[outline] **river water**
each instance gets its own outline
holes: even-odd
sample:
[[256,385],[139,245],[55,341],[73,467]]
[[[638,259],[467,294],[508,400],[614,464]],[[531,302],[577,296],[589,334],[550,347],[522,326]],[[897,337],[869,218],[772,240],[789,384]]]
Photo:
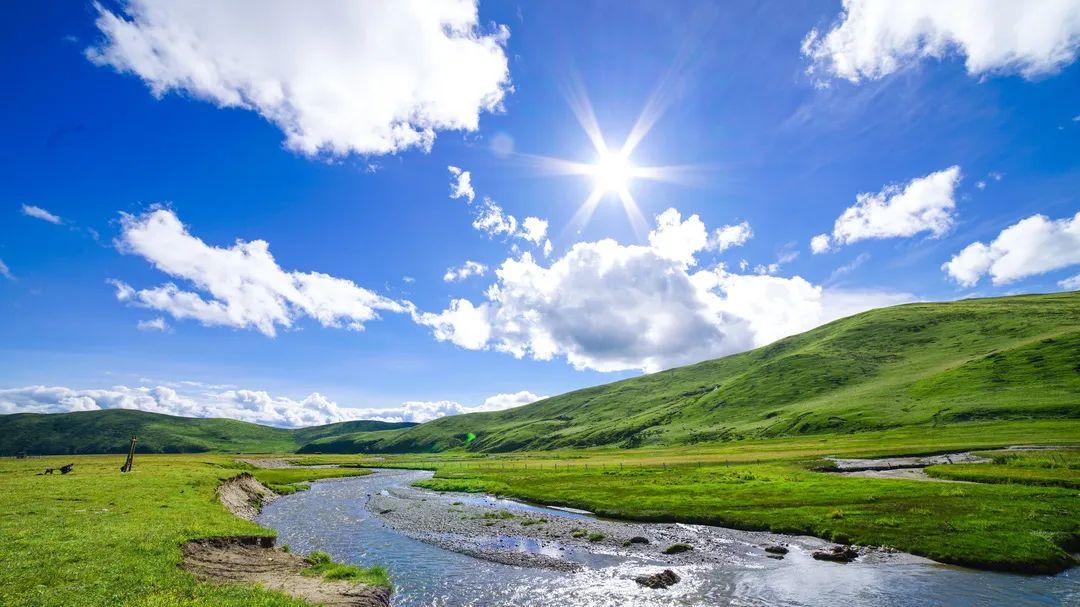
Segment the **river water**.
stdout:
[[[339,561],[366,566],[380,564],[389,568],[395,587],[393,605],[400,607],[556,607],[815,606],[975,606],[1080,605],[1080,576],[1076,570],[1050,577],[992,573],[926,563],[885,564],[817,562],[804,553],[794,551],[783,560],[748,558],[721,565],[703,564],[674,568],[684,581],[666,590],[645,589],[632,580],[634,575],[658,570],[654,563],[631,558],[590,556],[581,571],[571,573],[504,565],[453,552],[405,536],[382,522],[365,507],[369,496],[431,476],[429,472],[385,470],[369,476],[316,482],[309,490],[278,499],[265,507],[256,521],[277,531],[279,544],[287,544],[295,552],[326,551]],[[559,510],[513,503],[514,508],[528,508],[549,517],[582,515]],[[454,496],[457,500],[482,499],[475,496]]]

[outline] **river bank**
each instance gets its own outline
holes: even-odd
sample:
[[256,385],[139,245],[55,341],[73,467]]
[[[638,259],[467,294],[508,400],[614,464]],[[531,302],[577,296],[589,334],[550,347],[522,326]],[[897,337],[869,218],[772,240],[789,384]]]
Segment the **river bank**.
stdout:
[[[434,494],[410,486],[430,476],[430,471],[380,470],[369,476],[316,482],[307,491],[283,497],[266,507],[256,521],[277,531],[279,540],[299,552],[325,550],[337,560],[362,565],[383,564],[389,569],[395,586],[394,607],[471,607],[494,605],[513,607],[594,607],[599,605],[645,607],[701,607],[718,605],[796,607],[842,604],[912,607],[930,604],[1043,606],[1075,604],[1080,598],[1080,583],[1068,572],[1052,577],[994,573],[944,566],[902,553],[863,554],[848,564],[814,560],[810,550],[830,545],[823,540],[669,524],[623,523],[477,494]],[[667,589],[646,588],[634,579],[671,569],[681,580]],[[551,568],[531,559],[507,565],[498,555],[541,554],[576,566]],[[675,555],[662,555],[668,540],[691,538],[697,542],[693,551]],[[555,532],[567,528],[612,533],[596,543]],[[762,545],[786,542],[790,551],[781,559],[769,558]],[[646,546],[623,546],[619,541],[633,532],[651,540]],[[392,498],[401,509],[401,523],[387,509]],[[409,511],[421,517],[416,525],[403,523]],[[547,519],[548,523],[521,524],[534,519]]]
[[[658,566],[711,565],[769,559],[785,558],[781,552],[811,555],[817,552],[831,552],[835,545],[819,538],[676,523],[640,523],[602,519],[577,512],[539,506],[484,495],[434,492],[405,485],[382,490],[369,497],[367,509],[394,529],[414,538],[454,551],[499,563],[573,571],[580,569],[582,562],[602,557],[633,558],[651,561]],[[927,559],[884,548],[862,546],[853,548],[861,561],[868,563],[930,563]],[[423,474],[417,477],[423,480],[431,475]]]

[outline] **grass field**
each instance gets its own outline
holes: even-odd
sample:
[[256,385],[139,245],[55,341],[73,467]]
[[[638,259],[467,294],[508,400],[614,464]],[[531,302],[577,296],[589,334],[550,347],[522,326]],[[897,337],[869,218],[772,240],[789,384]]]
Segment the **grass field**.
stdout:
[[[299,607],[304,603],[279,594],[242,586],[221,586],[199,583],[180,569],[180,545],[186,540],[215,536],[268,536],[273,532],[233,516],[217,501],[214,490],[223,481],[248,468],[222,456],[209,455],[137,456],[135,468],[129,475],[118,472],[123,456],[40,457],[21,460],[0,458],[0,606],[62,606],[113,607],[119,605],[166,607],[218,606]],[[320,470],[257,470],[256,476],[283,485],[343,474],[365,473],[354,469]],[[74,472],[68,475],[34,476],[42,469],[74,462]],[[324,564],[326,570],[341,571]]]
[[981,464],[969,464],[946,466],[933,466],[927,469],[927,473],[938,478],[986,483],[1018,484],[1052,486],[1080,489],[1080,450],[1069,450],[1004,452],[986,453],[993,459],[993,463]]

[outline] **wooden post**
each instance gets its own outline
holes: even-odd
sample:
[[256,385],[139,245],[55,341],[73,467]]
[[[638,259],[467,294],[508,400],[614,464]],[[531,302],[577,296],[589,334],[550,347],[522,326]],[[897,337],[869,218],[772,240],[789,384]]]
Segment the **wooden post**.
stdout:
[[133,458],[137,441],[137,436],[132,436],[126,461],[121,470],[122,473],[126,473],[131,471],[133,464]]

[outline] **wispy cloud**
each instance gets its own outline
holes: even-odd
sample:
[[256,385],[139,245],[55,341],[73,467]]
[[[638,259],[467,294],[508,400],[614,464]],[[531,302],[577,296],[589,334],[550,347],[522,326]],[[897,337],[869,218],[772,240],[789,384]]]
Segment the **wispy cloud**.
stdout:
[[42,220],[51,223],[59,225],[63,223],[63,220],[58,216],[40,207],[24,204],[22,206],[22,213],[27,216]]

